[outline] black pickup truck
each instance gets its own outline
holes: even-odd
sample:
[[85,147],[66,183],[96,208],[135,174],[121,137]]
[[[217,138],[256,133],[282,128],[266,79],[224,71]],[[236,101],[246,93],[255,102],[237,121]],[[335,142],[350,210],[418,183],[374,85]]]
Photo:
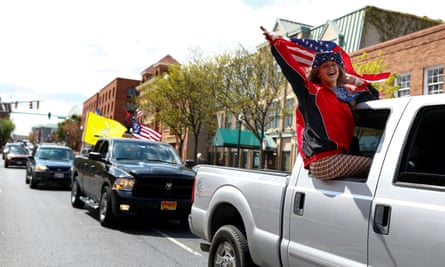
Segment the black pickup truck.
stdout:
[[187,225],[187,218],[191,208],[192,194],[195,173],[184,166],[176,151],[171,145],[159,142],[126,138],[105,138],[98,141],[88,155],[80,155],[75,158],[73,164],[71,203],[74,208],[82,208],[86,205],[99,210],[99,220],[102,226],[112,226],[121,218],[128,216],[150,217],[164,219],[180,220],[183,225]]

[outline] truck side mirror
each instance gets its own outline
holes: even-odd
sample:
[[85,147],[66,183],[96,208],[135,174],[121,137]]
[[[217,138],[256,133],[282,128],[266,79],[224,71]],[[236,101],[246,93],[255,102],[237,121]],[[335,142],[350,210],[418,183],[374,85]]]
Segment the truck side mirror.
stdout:
[[191,159],[187,159],[185,163],[185,165],[187,168],[191,168],[195,165],[195,161]]
[[98,160],[102,160],[103,158],[101,153],[99,152],[90,152],[88,153],[88,157],[89,159]]

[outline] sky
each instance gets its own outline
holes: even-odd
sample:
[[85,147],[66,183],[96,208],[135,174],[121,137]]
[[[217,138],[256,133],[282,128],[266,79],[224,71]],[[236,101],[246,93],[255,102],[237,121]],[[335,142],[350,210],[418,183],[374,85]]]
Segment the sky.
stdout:
[[[369,5],[384,9],[437,19],[445,20],[445,14],[436,1],[428,0],[419,1],[377,0],[338,0],[334,1],[310,0],[167,0],[160,1],[140,0],[78,0],[74,1],[58,0],[2,0],[0,4],[0,95],[2,103],[19,101],[18,108],[13,107],[11,118],[16,126],[14,134],[28,135],[32,127],[48,123],[55,124],[71,114],[81,114],[83,102],[116,78],[141,79],[141,72],[164,57],[170,55],[181,63],[186,63],[194,49],[200,49],[206,57],[243,47],[253,51],[264,41],[260,26],[271,29],[279,18],[315,26],[320,25]],[[29,101],[39,101],[39,109],[29,109]],[[47,115],[49,111],[53,114],[50,120]]]

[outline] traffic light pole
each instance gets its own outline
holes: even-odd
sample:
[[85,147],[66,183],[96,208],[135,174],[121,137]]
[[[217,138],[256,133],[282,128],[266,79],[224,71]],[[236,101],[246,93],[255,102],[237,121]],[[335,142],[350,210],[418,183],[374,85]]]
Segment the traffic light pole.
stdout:
[[44,116],[48,116],[48,119],[51,119],[51,117],[56,117],[58,119],[64,119],[68,118],[68,116],[60,115],[55,115],[50,112],[48,114],[44,113],[37,113],[25,112],[21,112],[11,111],[10,113],[14,114],[18,114],[33,115]]

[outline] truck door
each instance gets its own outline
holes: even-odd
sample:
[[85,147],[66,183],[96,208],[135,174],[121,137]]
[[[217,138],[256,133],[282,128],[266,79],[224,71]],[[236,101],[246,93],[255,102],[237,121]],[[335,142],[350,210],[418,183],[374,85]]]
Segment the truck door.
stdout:
[[369,231],[369,266],[444,266],[445,262],[445,132],[443,124],[445,120],[445,97],[441,95],[434,95],[434,104],[425,105],[420,99],[413,99],[405,114],[405,118],[398,128],[385,159],[372,208],[372,220]]
[[[105,171],[106,165],[105,161],[103,159],[102,161],[96,160],[97,161],[92,161],[90,165],[90,185],[89,185],[91,190],[92,196],[95,201],[99,201],[101,196],[102,190],[102,186],[105,179],[106,175]],[[104,159],[107,157],[108,149],[109,149],[110,143],[108,140],[104,140],[101,144],[99,148],[98,152],[100,152]]]
[[373,108],[367,107],[360,111],[355,134],[359,142],[360,154],[373,157],[373,162],[368,178],[347,177],[330,180],[321,180],[310,176],[307,170],[302,169],[299,173],[293,172],[299,177],[293,177],[288,188],[288,196],[289,208],[285,209],[288,213],[284,217],[283,237],[282,250],[287,248],[287,260],[283,260],[283,266],[367,266],[368,232],[372,202],[385,152],[393,130],[403,111],[404,102],[400,104],[400,108],[392,111],[381,101],[376,101]]

